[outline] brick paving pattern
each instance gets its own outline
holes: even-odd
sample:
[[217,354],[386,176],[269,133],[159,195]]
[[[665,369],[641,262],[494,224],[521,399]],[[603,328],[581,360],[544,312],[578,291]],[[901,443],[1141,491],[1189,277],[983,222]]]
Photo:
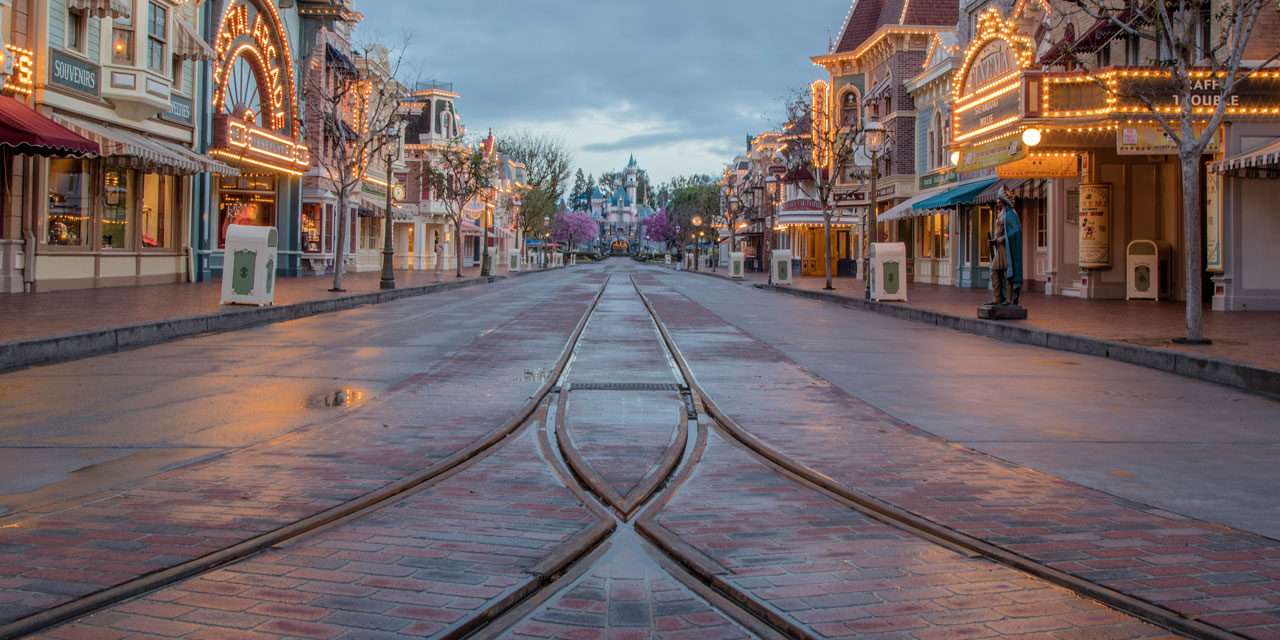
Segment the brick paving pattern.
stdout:
[[124,492],[90,498],[43,515],[25,514],[0,521],[0,622],[9,622],[142,575],[202,556],[345,502],[430,466],[456,452],[508,420],[544,380],[527,372],[552,365],[599,286],[600,276],[571,279],[556,295],[556,305],[538,305],[458,350],[456,354],[376,400],[331,422],[305,427],[271,441],[157,475]]
[[1080,639],[1172,637],[1169,633],[1008,568],[980,559],[972,559],[868,518],[811,489],[792,482],[713,432],[695,473],[657,518],[661,525],[724,567],[721,577],[733,589],[810,633],[826,638],[884,636],[915,639],[1032,637],[1063,640]]
[[591,467],[624,500],[648,477],[657,471],[660,460],[673,443],[684,406],[675,392],[653,392],[573,391],[569,397],[566,424],[571,444]]
[[[142,323],[189,317],[244,312],[249,306],[220,306],[221,282],[216,280],[211,282],[57,291],[34,294],[0,294],[0,306],[8,312],[0,316],[0,343],[49,337]],[[316,277],[311,276],[280,278],[276,280],[275,305],[284,305],[380,291],[380,272],[363,272],[346,275],[344,282],[345,293],[331,293],[332,276]],[[459,280],[447,270],[438,277],[431,271],[396,271],[396,282],[401,289]],[[479,268],[464,268],[464,279],[479,278]],[[92,313],[77,312],[92,309]]]
[[588,573],[514,626],[500,637],[509,640],[526,640],[550,638],[568,640],[730,640],[754,637],[669,576],[636,544],[624,544],[597,562]]
[[782,453],[852,489],[875,496],[944,525],[1067,572],[1251,638],[1273,640],[1280,638],[1280,541],[1167,512],[1084,487],[944,441],[906,425],[810,373],[773,348],[729,325],[706,309],[645,277],[646,290],[706,392],[746,429]]
[[36,637],[58,640],[158,637],[199,639],[232,638],[263,640],[270,638],[376,639],[435,636],[457,629],[512,593],[541,579],[531,570],[596,519],[558,480],[542,460],[532,428],[526,430],[461,472],[385,508],[216,571],[171,586],[54,629]]
[[[1029,310],[1029,318],[1015,324],[1046,330],[1151,347],[1172,349],[1273,370],[1280,368],[1280,311],[1219,312],[1205,310],[1205,334],[1215,341],[1211,346],[1188,346],[1172,344],[1171,339],[1185,333],[1185,311],[1182,303],[1114,300],[1084,300],[1026,292],[1021,303]],[[991,292],[984,290],[912,283],[909,287],[909,302],[891,304],[917,308],[968,318],[976,318],[976,307],[990,300]],[[836,278],[832,294],[861,299],[864,295],[864,282],[858,279]],[[825,278],[796,277],[793,287],[817,292],[825,286]],[[767,275],[751,273],[745,280],[753,284],[767,282]]]
[[651,319],[626,275],[616,275],[611,279],[591,320],[580,341],[568,378],[573,383],[601,382],[610,383],[675,383],[675,378]]

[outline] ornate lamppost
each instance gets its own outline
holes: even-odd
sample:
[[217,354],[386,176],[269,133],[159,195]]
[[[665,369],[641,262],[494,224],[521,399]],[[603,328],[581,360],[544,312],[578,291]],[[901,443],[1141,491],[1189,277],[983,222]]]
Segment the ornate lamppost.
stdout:
[[870,159],[870,169],[867,211],[863,218],[863,260],[864,298],[869,300],[871,296],[872,284],[870,276],[870,246],[873,241],[872,234],[878,237],[877,224],[877,203],[878,155],[886,139],[885,131],[877,120],[868,120],[860,133],[862,145]]
[[396,121],[388,125],[380,134],[380,145],[384,151],[383,155],[386,171],[386,199],[384,241],[381,270],[380,289],[387,290],[396,288],[393,264],[394,256],[393,223],[392,209],[393,203],[393,186],[394,178],[392,168],[392,163],[399,158],[401,151],[400,143],[402,122]]

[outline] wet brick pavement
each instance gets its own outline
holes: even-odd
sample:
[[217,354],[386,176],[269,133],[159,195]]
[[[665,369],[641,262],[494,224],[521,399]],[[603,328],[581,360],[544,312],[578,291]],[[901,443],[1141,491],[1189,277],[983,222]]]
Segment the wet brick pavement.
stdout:
[[623,499],[640,486],[642,481],[658,470],[659,463],[673,442],[684,410],[683,402],[675,392],[658,392],[574,391],[569,396],[566,419],[570,443],[607,485]]
[[804,370],[779,351],[728,325],[703,307],[643,276],[646,290],[706,392],[747,430],[784,454],[850,488],[887,501],[946,526],[1075,575],[1249,637],[1265,640],[1280,638],[1280,541],[1171,513],[1106,494],[945,442],[900,422]]
[[570,279],[556,296],[557,305],[539,305],[462,348],[446,361],[408,380],[380,399],[328,423],[303,428],[276,439],[155,476],[128,490],[63,506],[43,515],[25,514],[2,521],[0,540],[0,622],[8,622],[143,575],[187,561],[309,516],[424,469],[461,449],[508,420],[544,380],[525,373],[552,365],[603,279],[597,274]]
[[533,428],[528,428],[464,470],[394,504],[202,576],[176,584],[36,636],[56,640],[166,637],[199,640],[234,638],[259,640],[293,638],[365,640],[434,636],[457,630],[512,594],[540,581],[536,568],[597,520],[554,475],[541,458]]

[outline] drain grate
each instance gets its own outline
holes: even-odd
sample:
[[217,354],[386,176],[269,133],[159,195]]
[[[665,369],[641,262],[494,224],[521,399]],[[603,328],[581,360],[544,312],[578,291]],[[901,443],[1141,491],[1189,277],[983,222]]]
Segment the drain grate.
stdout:
[[570,388],[571,391],[585,391],[589,390],[610,391],[667,391],[678,392],[682,390],[679,385],[671,383],[632,383],[620,382],[616,383],[598,382],[584,382],[580,383],[573,383]]

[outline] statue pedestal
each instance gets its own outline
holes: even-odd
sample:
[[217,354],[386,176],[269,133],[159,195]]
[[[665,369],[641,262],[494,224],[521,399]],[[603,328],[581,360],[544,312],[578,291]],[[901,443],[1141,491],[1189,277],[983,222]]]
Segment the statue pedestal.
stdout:
[[986,304],[978,307],[977,312],[978,318],[992,320],[1025,320],[1028,316],[1027,310],[1023,307],[1009,304],[1001,305]]

